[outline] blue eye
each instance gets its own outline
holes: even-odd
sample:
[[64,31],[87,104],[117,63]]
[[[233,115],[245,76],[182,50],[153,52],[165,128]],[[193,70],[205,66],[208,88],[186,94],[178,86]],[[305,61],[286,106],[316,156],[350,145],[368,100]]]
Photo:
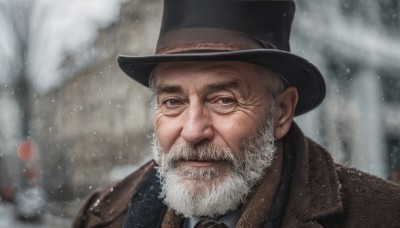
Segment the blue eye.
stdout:
[[169,99],[164,102],[166,104],[164,105],[171,106],[175,106],[181,104],[181,102],[179,100],[175,99]]
[[164,114],[168,116],[171,116],[176,115],[180,113],[184,110],[185,104],[183,101],[177,98],[167,98],[162,101],[162,105],[160,107],[160,111]]
[[218,101],[219,103],[224,104],[230,104],[234,102],[234,100],[230,98],[220,98]]
[[237,106],[237,101],[235,98],[229,97],[224,97],[220,96],[222,97],[217,97],[210,102],[209,105],[210,108],[217,113],[222,114],[227,114],[233,111],[234,111]]

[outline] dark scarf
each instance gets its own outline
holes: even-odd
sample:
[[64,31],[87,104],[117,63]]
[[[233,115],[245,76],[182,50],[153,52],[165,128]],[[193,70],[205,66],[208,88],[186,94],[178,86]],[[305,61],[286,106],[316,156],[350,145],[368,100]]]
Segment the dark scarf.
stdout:
[[[159,197],[161,191],[160,180],[154,167],[148,179],[143,182],[138,192],[133,196],[124,220],[123,228],[156,228],[160,227],[164,220],[171,220],[170,223],[179,224],[183,222],[182,218],[177,216],[172,210],[168,210],[167,206],[163,204],[162,200]],[[289,193],[289,186],[293,175],[294,163],[294,156],[290,143],[283,143],[283,159],[281,179],[280,178],[278,189],[267,218],[261,226],[267,228],[280,227],[281,222],[286,208]],[[178,222],[172,221],[177,219],[181,221]]]
[[125,216],[123,227],[126,228],[151,228],[160,227],[164,215],[167,209],[167,206],[163,204],[162,200],[159,197],[161,191],[160,180],[157,174],[156,168],[153,168],[150,175],[148,179],[143,182],[139,190],[132,198],[127,212]]

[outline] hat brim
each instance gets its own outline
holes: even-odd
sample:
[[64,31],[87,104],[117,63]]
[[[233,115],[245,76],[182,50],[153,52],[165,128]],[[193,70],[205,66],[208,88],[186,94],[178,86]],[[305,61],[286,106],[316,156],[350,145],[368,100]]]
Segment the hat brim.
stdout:
[[126,56],[122,55],[118,56],[118,63],[121,69],[129,76],[145,86],[149,87],[149,78],[153,69],[158,64],[164,62],[193,61],[241,61],[256,64],[267,68],[280,74],[289,86],[293,86],[297,88],[299,94],[299,98],[295,113],[296,116],[303,114],[317,107],[324,99],[326,91],[325,81],[319,70],[313,64],[302,58],[289,52],[273,49],[251,49],[249,50],[244,50],[224,52],[210,52],[192,53],[160,54],[149,56]]

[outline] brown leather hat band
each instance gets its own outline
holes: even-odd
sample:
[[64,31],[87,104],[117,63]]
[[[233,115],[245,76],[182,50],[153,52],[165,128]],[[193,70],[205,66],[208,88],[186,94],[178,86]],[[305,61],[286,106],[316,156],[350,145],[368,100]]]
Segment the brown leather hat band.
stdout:
[[157,43],[156,54],[169,54],[174,53],[196,51],[196,52],[203,51],[232,51],[250,49],[256,49],[260,48],[275,49],[275,48],[271,43],[260,40],[247,34],[231,30],[212,28],[185,28],[167,32],[161,36]]

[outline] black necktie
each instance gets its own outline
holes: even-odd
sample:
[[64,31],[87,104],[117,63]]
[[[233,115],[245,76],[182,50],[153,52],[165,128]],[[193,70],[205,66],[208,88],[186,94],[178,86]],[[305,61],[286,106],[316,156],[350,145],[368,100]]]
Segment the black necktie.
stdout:
[[224,224],[225,223],[220,223],[215,220],[209,219],[204,219],[206,220],[202,220],[196,224],[194,228],[227,228],[229,227]]

